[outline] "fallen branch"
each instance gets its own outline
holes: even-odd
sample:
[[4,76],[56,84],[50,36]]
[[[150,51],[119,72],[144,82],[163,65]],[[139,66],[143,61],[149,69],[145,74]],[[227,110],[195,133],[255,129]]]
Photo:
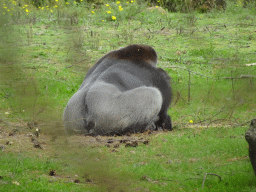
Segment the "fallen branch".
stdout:
[[252,66],[256,65],[256,63],[248,63],[250,64],[245,64],[245,66]]
[[194,74],[202,76],[208,78],[216,80],[217,80],[219,79],[208,76],[202,74],[197,72],[192,71],[189,69],[188,69],[181,67],[173,66],[171,67],[163,67],[166,68],[175,68],[182,69]]
[[219,79],[237,79],[250,78],[256,78],[256,76],[250,75],[240,75],[240,77],[223,77]]
[[204,180],[203,178],[202,188],[204,188],[204,185],[207,175],[213,175],[219,177],[220,181],[222,181],[221,177],[219,175],[212,173],[205,173]]
[[88,59],[86,58],[87,59],[83,59],[71,65],[66,67],[66,68],[70,68],[77,64],[86,60]]

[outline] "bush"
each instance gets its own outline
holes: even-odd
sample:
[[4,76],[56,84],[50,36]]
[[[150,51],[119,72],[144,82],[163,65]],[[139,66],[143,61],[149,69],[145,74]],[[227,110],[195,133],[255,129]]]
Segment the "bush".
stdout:
[[195,10],[200,12],[202,13],[207,12],[214,8],[221,9],[225,10],[226,5],[226,1],[224,0],[183,0],[149,0],[150,3],[159,5],[167,9],[172,12],[190,12]]

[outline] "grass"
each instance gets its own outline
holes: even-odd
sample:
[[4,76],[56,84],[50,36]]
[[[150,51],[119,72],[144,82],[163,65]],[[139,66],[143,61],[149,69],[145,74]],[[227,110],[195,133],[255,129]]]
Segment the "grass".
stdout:
[[[32,143],[26,134],[28,132],[25,128],[18,135],[6,137],[4,138],[13,144],[7,145],[1,155],[0,165],[1,185],[1,191],[18,191],[27,191],[32,189],[40,191],[80,191],[84,190],[95,191],[116,191],[120,190],[129,191],[167,191],[171,188],[176,191],[246,191],[255,189],[255,177],[248,156],[247,144],[244,138],[244,133],[248,127],[234,128],[211,128],[205,129],[193,128],[177,130],[170,132],[162,132],[152,133],[151,135],[143,134],[132,135],[129,139],[132,140],[140,138],[146,140],[150,140],[149,144],[144,144],[140,143],[136,148],[132,147],[126,147],[118,141],[125,138],[122,137],[97,137],[101,142],[96,142],[95,138],[80,136],[73,136],[68,138],[60,137],[52,140],[50,135],[41,135],[38,140],[44,150],[32,147]],[[56,172],[55,176],[48,175],[52,169]],[[105,146],[109,140],[113,140],[115,142]],[[216,175],[209,175],[204,179],[206,173],[211,173]],[[73,183],[76,179],[80,183]],[[204,180],[204,187],[202,190],[202,184]],[[119,146],[116,147],[117,142]]]
[[[32,5],[24,3],[20,6],[8,0],[0,9],[4,14],[0,16],[0,142],[5,151],[0,151],[0,191],[151,191],[252,191],[256,189],[255,178],[248,156],[247,144],[244,138],[250,120],[255,118],[255,86],[256,66],[248,66],[244,64],[255,63],[255,24],[255,7],[244,8],[238,3],[228,2],[225,12],[215,10],[202,14],[196,12],[186,13],[170,13],[158,7],[148,8],[145,3],[107,2],[101,5],[83,2],[77,3],[69,0],[67,5],[60,0],[51,5],[46,5],[36,8]],[[171,77],[174,97],[169,113],[176,128],[173,132],[160,132],[149,135],[145,134],[131,135],[127,140],[139,140],[139,138],[150,140],[149,144],[140,144],[135,148],[117,142],[107,144],[108,137],[101,137],[99,142],[95,138],[80,136],[66,137],[61,124],[61,116],[67,102],[79,87],[88,69],[102,56],[110,51],[134,43],[153,45],[158,54],[158,65],[166,70]],[[36,139],[44,150],[34,147],[30,135],[34,135],[37,127],[41,133],[40,137]],[[49,176],[50,170],[56,170],[56,176]],[[27,126],[27,123],[37,123],[36,128]],[[115,137],[116,141],[123,137]],[[211,172],[216,175],[206,175]],[[111,14],[106,12],[111,10]]]

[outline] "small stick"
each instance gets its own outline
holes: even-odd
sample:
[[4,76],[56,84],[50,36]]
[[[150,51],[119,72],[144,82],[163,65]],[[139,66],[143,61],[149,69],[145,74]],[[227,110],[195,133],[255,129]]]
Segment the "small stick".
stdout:
[[222,181],[220,176],[216,174],[212,173],[205,173],[204,180],[203,178],[202,188],[204,188],[204,185],[207,175],[213,175],[219,177],[220,181]]

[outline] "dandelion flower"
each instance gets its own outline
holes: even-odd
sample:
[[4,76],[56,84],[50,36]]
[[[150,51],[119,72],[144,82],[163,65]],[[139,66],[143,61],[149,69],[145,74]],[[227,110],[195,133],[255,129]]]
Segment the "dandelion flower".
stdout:
[[56,5],[53,7],[57,8],[59,6]]
[[68,2],[64,3],[67,5],[70,3]]
[[58,0],[54,0],[57,2],[58,2]]
[[25,10],[28,14],[29,10],[28,9]]
[[53,10],[50,10],[51,13],[53,13]]
[[189,120],[189,123],[193,123],[193,120]]
[[123,10],[122,6],[119,6],[119,11],[122,11]]
[[132,4],[134,1],[131,1]]
[[90,12],[93,14],[95,14],[95,12],[93,11]]
[[107,8],[109,5],[110,4],[106,4]]
[[107,11],[108,14],[111,14],[111,11]]
[[120,4],[120,1],[117,1],[116,4]]
[[114,16],[112,16],[112,20],[116,20],[116,17]]

